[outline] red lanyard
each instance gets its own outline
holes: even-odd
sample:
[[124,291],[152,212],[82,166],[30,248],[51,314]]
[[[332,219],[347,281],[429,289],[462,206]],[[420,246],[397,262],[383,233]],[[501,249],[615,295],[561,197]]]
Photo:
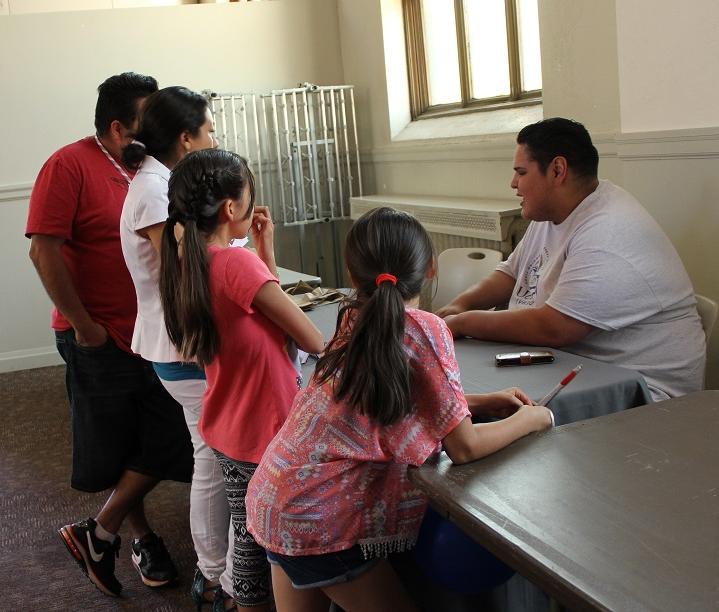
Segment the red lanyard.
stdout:
[[131,179],[125,171],[117,162],[111,155],[103,145],[99,139],[97,135],[95,135],[95,140],[97,144],[100,149],[115,168],[126,181],[128,185],[131,183]]

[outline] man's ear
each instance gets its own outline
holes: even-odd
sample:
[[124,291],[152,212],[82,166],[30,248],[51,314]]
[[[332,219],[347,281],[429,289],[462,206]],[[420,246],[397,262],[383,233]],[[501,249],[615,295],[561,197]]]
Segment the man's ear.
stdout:
[[562,182],[567,179],[568,166],[566,158],[562,156],[557,156],[552,160],[548,169],[551,178],[558,181]]
[[107,133],[113,143],[115,143],[119,145],[123,145],[124,136],[126,128],[124,126],[120,121],[116,119],[111,122]]

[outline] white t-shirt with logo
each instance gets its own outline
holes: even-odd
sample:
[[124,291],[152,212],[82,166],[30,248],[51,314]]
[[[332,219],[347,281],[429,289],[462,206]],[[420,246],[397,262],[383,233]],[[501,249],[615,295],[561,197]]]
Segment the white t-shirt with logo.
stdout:
[[692,285],[676,250],[659,226],[633,196],[608,181],[602,180],[597,188],[560,225],[549,222],[532,222],[522,240],[506,262],[496,268],[517,280],[508,308],[513,309],[547,305],[573,318],[589,324],[596,328],[578,343],[561,348],[576,354],[637,370],[643,375],[656,401],[702,389],[706,356],[705,337],[697,311]]

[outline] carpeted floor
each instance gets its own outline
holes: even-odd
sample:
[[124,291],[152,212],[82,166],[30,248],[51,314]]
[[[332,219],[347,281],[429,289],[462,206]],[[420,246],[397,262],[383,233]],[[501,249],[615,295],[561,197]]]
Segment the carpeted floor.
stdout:
[[48,367],[0,374],[0,536],[0,573],[3,585],[0,595],[0,610],[107,611],[123,610],[167,612],[194,609],[188,590],[196,562],[189,530],[189,485],[163,482],[147,497],[147,512],[150,522],[164,539],[180,573],[181,581],[176,587],[156,590],[145,587],[130,562],[129,533],[121,531],[123,542],[115,573],[125,589],[120,599],[109,598],[95,589],[66,550],[56,533],[59,526],[96,514],[105,500],[106,493],[94,494],[81,493],[69,487],[71,459],[68,404],[64,384],[64,367]]
[[[162,482],[146,499],[147,517],[165,542],[180,572],[180,583],[171,588],[151,589],[143,585],[130,561],[129,533],[121,529],[123,544],[116,565],[116,576],[124,586],[121,598],[108,598],[93,586],[64,547],[57,533],[59,526],[97,514],[108,493],[86,494],[70,488],[71,448],[68,404],[64,383],[64,365],[0,374],[0,575],[3,587],[0,591],[0,611],[31,610],[72,611],[142,611],[165,612],[195,610],[188,592],[196,561],[189,530],[189,484]],[[507,609],[487,594],[467,596],[451,593],[432,583],[421,574],[408,554],[396,560],[395,566],[417,604],[423,611],[466,612]]]

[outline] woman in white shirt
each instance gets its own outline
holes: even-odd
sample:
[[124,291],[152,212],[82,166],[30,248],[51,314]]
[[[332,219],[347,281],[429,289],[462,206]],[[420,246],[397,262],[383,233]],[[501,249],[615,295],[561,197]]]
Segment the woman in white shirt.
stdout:
[[191,589],[191,595],[199,610],[203,603],[213,603],[213,609],[225,609],[224,593],[232,593],[232,570],[227,553],[230,517],[221,468],[213,453],[199,436],[197,429],[203,395],[206,388],[204,373],[196,364],[184,363],[167,336],[159,294],[160,245],[162,231],[167,218],[168,204],[167,193],[170,174],[176,163],[191,151],[217,147],[212,117],[205,97],[183,87],[166,87],[147,98],[142,111],[139,130],[135,141],[123,150],[123,163],[138,171],[130,185],[121,216],[120,230],[123,254],[136,289],[138,308],[131,349],[152,363],[163,384],[176,401],[182,405],[193,443],[195,463],[190,498],[190,525],[198,563]]

